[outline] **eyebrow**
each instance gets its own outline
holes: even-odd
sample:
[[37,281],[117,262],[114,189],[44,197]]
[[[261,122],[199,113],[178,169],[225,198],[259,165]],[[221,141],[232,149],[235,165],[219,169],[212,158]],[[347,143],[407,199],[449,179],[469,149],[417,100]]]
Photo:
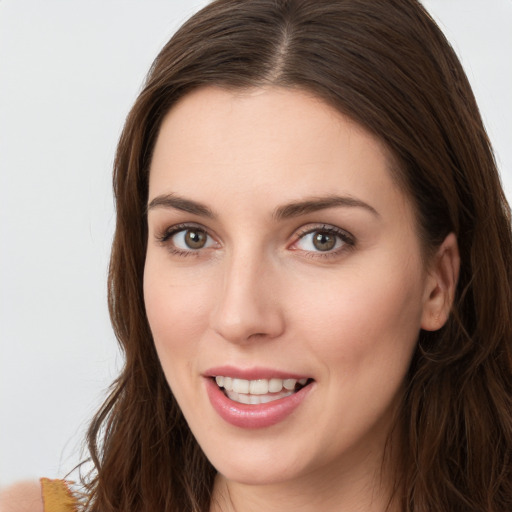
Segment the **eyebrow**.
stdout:
[[175,209],[196,215],[209,218],[214,218],[216,217],[212,210],[206,206],[198,202],[186,199],[173,194],[166,194],[155,197],[148,205],[147,211],[157,208],[171,208]]
[[339,196],[334,195],[325,197],[315,197],[297,202],[293,202],[277,208],[273,214],[273,218],[277,220],[281,220],[304,215],[325,209],[339,207],[355,207],[362,208],[370,212],[376,217],[380,217],[379,213],[370,205],[358,199],[348,196]]
[[[326,209],[338,207],[362,208],[368,211],[377,217],[380,217],[379,213],[370,205],[358,199],[348,196],[339,196],[334,195],[323,197],[314,197],[299,201],[286,204],[275,209],[272,216],[274,220],[282,220],[300,216]],[[215,213],[208,207],[202,203],[187,199],[171,193],[155,197],[148,205],[147,211],[157,208],[172,208],[203,217],[212,218],[216,218]]]

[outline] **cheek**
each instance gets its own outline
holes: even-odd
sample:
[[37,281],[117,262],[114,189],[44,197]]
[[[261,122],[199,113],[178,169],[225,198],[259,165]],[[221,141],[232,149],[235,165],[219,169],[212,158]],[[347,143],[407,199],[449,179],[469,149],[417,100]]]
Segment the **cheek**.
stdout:
[[144,297],[146,312],[157,351],[165,371],[171,366],[176,367],[185,359],[189,362],[192,356],[197,350],[197,340],[200,339],[206,328],[212,287],[207,280],[195,281],[193,286],[189,285],[183,280],[178,281],[168,272],[160,270],[165,267],[154,265],[150,260],[146,262],[144,277]]
[[407,367],[420,330],[422,307],[422,281],[417,272],[405,270],[398,265],[394,268],[389,266],[376,266],[379,270],[373,272],[366,267],[366,272],[359,272],[355,269],[349,269],[344,275],[320,281],[309,281],[307,293],[300,292],[301,282],[297,283],[291,296],[301,296],[306,298],[295,306],[296,317],[303,331],[307,332],[310,345],[327,362],[337,361],[337,365],[328,364],[331,369],[337,367],[344,368],[340,375],[357,374],[357,370],[368,365],[375,366],[375,373],[385,373],[395,369]]
[[369,431],[375,424],[385,432],[401,393],[419,332],[421,319],[421,288],[419,278],[411,279],[411,275],[403,275],[403,271],[384,279],[382,274],[369,272],[359,274],[352,272],[340,281],[331,280],[331,288],[310,286],[308,300],[301,305],[301,312],[296,319],[303,318],[298,329],[306,334],[308,354],[323,368],[322,376],[325,392],[322,396],[322,408],[332,412],[324,432],[325,437],[331,439],[330,448],[349,439],[356,439],[361,432]]
[[144,296],[146,311],[156,350],[168,384],[186,417],[193,417],[194,409],[190,410],[191,404],[197,404],[198,387],[200,382],[197,378],[198,371],[197,367],[198,355],[201,351],[200,346],[206,326],[208,293],[208,285],[200,285],[196,282],[194,286],[186,285],[183,280],[178,280],[162,266],[158,267],[147,262],[144,277]]

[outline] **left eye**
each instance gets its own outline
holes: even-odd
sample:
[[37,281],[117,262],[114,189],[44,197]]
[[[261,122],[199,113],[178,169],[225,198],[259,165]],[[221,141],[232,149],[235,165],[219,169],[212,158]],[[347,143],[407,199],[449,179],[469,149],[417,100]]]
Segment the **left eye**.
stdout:
[[343,246],[346,242],[340,234],[330,230],[320,229],[306,233],[302,236],[295,245],[298,248],[305,251],[312,251],[327,252],[335,250]]
[[188,250],[197,250],[209,247],[213,245],[214,241],[204,230],[197,228],[188,228],[175,232],[170,238],[174,246],[178,249],[187,251]]

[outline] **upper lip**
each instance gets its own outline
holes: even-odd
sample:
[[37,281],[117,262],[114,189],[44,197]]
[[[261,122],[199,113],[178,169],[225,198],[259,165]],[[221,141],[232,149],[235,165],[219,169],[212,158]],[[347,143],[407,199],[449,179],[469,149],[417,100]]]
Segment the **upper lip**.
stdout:
[[207,370],[203,374],[203,376],[208,377],[225,376],[248,380],[269,379],[273,378],[286,379],[295,379],[297,380],[311,377],[309,375],[269,368],[262,367],[242,368],[229,365],[223,365],[225,366],[214,367]]

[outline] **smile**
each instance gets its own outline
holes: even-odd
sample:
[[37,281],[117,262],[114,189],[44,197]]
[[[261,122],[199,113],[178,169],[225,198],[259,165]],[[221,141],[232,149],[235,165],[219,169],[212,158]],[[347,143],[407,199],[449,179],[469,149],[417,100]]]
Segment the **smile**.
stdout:
[[216,376],[215,381],[218,386],[230,400],[243,404],[255,405],[269,403],[289,396],[297,392],[309,383],[307,378],[297,379],[290,378],[284,379],[277,378],[249,380],[224,376]]
[[250,370],[241,370],[230,366],[207,370],[204,381],[207,394],[213,408],[222,419],[236,427],[253,429],[258,428],[266,428],[286,420],[297,409],[305,402],[316,386],[315,380],[301,375],[292,375],[279,371],[261,368],[254,368]]

